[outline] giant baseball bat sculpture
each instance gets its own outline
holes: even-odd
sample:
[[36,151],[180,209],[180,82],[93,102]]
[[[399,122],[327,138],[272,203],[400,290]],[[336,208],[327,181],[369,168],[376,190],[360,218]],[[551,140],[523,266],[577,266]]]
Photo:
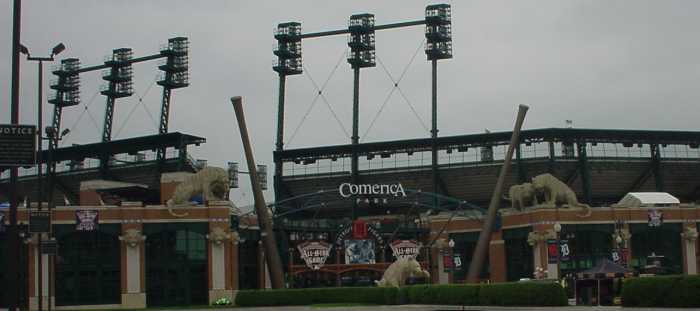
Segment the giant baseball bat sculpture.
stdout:
[[271,283],[272,289],[280,289],[284,288],[284,283],[282,265],[273,230],[271,216],[268,211],[257,176],[256,166],[245,120],[242,104],[242,99],[239,95],[231,99],[238,123],[247,162],[249,174],[254,196],[254,203],[265,251],[265,257],[267,262]]
[[502,195],[504,180],[509,171],[514,149],[519,142],[519,134],[527,111],[529,107],[525,105],[519,105],[519,109],[515,125],[507,151],[490,203],[477,244],[472,257],[468,272],[467,283],[477,283],[479,280],[479,275],[482,268],[485,257],[488,251],[489,244],[493,226]]

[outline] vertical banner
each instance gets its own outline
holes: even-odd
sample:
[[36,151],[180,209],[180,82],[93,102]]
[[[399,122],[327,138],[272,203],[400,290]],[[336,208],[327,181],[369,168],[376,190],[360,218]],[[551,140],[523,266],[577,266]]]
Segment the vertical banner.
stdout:
[[462,263],[461,256],[459,253],[455,253],[453,256],[453,262],[454,270],[456,271],[461,270],[462,266]]
[[366,222],[362,220],[357,220],[352,223],[352,235],[353,239],[360,240],[366,239],[367,238],[368,230],[368,226]]
[[558,260],[559,253],[558,250],[558,246],[555,239],[546,240],[548,241],[547,242],[548,264],[556,264]]
[[93,231],[97,230],[99,222],[99,212],[96,210],[78,210],[75,212],[76,218],[76,231]]
[[445,253],[443,256],[443,262],[444,272],[451,272],[453,269],[453,260],[452,256],[448,253]]
[[559,252],[561,255],[560,259],[563,263],[570,260],[570,248],[568,242],[568,240],[560,240],[559,247],[560,245]]

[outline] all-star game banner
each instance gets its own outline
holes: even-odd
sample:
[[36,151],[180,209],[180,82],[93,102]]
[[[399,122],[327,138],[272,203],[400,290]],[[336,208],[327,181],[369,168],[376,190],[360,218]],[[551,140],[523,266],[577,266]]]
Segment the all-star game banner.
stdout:
[[301,257],[309,268],[315,270],[319,270],[325,263],[330,252],[332,246],[328,243],[322,241],[320,242],[306,242],[298,245],[297,247],[300,252]]
[[389,244],[394,256],[398,259],[416,259],[419,254],[420,249],[420,245],[416,241],[410,240],[396,240]]
[[0,233],[5,231],[5,214],[0,212]]
[[98,226],[99,216],[99,212],[96,210],[78,210],[75,212],[76,216],[76,231],[93,231],[97,230]]

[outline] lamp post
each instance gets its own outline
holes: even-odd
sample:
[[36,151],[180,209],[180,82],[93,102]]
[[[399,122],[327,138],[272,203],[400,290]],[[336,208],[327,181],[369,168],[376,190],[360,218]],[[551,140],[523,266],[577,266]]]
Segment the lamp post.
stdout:
[[[38,62],[38,84],[37,107],[37,128],[41,129],[43,125],[43,61],[53,61],[55,56],[65,50],[65,46],[63,43],[59,43],[52,49],[51,54],[47,57],[33,57],[26,46],[20,44],[20,53],[27,55],[27,61],[34,61]],[[38,210],[41,211],[44,197],[43,187],[42,160],[41,156],[43,147],[43,140],[41,130],[37,131],[38,139],[37,166],[38,200]],[[38,286],[39,295],[38,306],[39,311],[43,311],[43,268],[43,262],[41,252],[38,258],[38,264],[40,268],[38,270],[38,277],[39,281]],[[37,246],[40,251],[43,237],[43,233],[38,233]]]
[[[45,139],[49,141],[49,149],[47,163],[48,187],[48,195],[47,199],[49,215],[51,215],[52,210],[55,206],[53,195],[55,172],[55,167],[53,159],[54,143],[59,141],[71,131],[69,129],[65,129],[59,134],[54,126],[46,126],[45,131],[46,136]],[[49,280],[48,296],[49,302],[47,307],[47,311],[51,311],[51,296],[52,294],[50,285],[52,281],[52,264],[51,257],[49,257],[48,282]],[[51,216],[49,219],[49,229],[48,238],[52,240],[52,229]]]
[[560,273],[561,253],[560,238],[560,234],[562,227],[560,223],[556,222],[554,225],[554,230],[556,234],[556,238],[557,256],[557,272],[556,276],[558,281],[560,278]]
[[456,267],[455,268],[454,257],[454,250],[455,243],[453,239],[450,239],[448,243],[448,244],[450,251],[450,257],[451,265],[450,274],[450,278],[452,281],[452,283],[456,283],[454,279],[454,271]]

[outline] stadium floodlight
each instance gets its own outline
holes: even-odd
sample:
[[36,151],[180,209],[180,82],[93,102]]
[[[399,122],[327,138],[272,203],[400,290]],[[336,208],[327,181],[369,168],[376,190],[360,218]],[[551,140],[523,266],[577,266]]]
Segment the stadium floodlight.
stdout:
[[166,56],[165,62],[158,67],[159,69],[163,71],[163,76],[156,83],[168,89],[180,88],[189,86],[189,74],[188,70],[189,66],[189,60],[188,56],[189,46],[189,42],[187,37],[176,37],[168,39],[168,44],[160,52],[161,55]]
[[239,186],[239,182],[238,175],[239,171],[237,162],[228,162],[228,170],[229,184],[229,188],[238,188]]
[[102,88],[101,94],[113,98],[119,98],[131,96],[133,93],[133,73],[131,61],[133,57],[133,51],[129,48],[120,48],[114,50],[111,58],[106,61],[105,65],[111,68],[104,72],[102,78],[108,82],[108,84]]
[[66,49],[65,45],[62,43],[58,43],[52,50],[52,51],[51,55],[54,56],[59,54]]
[[452,41],[451,18],[451,6],[447,4],[428,5],[425,10],[425,22],[426,26],[425,33],[426,41],[425,51],[428,60],[448,59],[452,58]]
[[49,99],[48,102],[58,107],[65,107],[78,105],[80,102],[80,79],[78,70],[80,69],[80,61],[76,58],[69,58],[61,61],[60,66],[52,73],[58,77],[53,81],[49,87],[55,91],[53,98]]
[[350,51],[347,60],[350,65],[354,68],[372,67],[376,66],[375,35],[375,19],[374,14],[364,13],[350,16],[348,23],[348,30],[350,34],[348,38],[348,44]]
[[262,190],[266,190],[268,189],[267,182],[267,165],[257,165],[256,173],[257,173],[258,180],[260,184]]
[[278,57],[273,63],[273,70],[277,72],[281,75],[295,75],[303,73],[301,36],[301,24],[297,22],[279,23],[274,32],[274,38],[278,41],[272,52]]

